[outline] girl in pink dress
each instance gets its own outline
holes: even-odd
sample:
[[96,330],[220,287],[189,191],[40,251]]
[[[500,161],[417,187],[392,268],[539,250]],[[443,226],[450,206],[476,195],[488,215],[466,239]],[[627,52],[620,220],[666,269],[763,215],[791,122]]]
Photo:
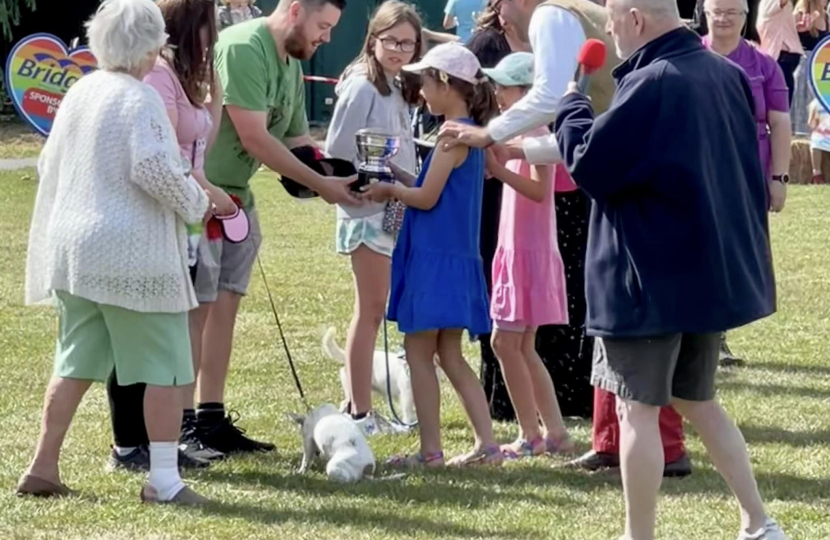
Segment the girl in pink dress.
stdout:
[[[505,183],[502,200],[498,245],[493,263],[493,287],[491,299],[491,315],[493,322],[492,346],[499,360],[520,428],[517,441],[501,447],[507,458],[514,458],[551,453],[570,452],[574,449],[561,415],[552,380],[535,347],[537,328],[542,325],[568,324],[567,300],[564,265],[558,248],[554,204],[554,168],[549,166],[533,166],[522,160],[513,160],[502,166],[491,151],[486,164],[491,174]],[[507,56],[495,68],[483,71],[496,83],[496,93],[500,108],[504,111],[522,98],[533,82],[533,55],[520,51]],[[525,134],[530,137],[548,134],[545,127]]]

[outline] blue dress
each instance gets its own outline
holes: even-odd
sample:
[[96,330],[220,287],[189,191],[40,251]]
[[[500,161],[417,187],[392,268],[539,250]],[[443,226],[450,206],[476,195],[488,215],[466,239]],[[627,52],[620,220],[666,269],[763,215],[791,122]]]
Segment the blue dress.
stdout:
[[[436,205],[428,211],[408,207],[392,258],[391,288],[388,319],[397,322],[400,332],[407,333],[445,329],[467,329],[472,336],[490,333],[489,301],[482,260],[479,247],[480,221],[484,176],[484,150],[471,148],[465,161],[452,171]],[[432,151],[426,159],[416,183],[418,187],[422,185],[432,159]]]

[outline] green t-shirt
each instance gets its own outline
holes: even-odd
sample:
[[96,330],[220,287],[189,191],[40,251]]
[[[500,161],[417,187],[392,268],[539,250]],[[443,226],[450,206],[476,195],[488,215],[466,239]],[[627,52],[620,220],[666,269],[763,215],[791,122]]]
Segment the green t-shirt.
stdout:
[[[215,66],[222,83],[224,92],[224,104],[236,106],[247,110],[267,112],[267,130],[279,141],[308,134],[308,124],[305,108],[305,93],[301,63],[296,58],[289,58],[287,63],[279,58],[274,40],[263,19],[259,18],[237,24],[222,31],[215,47]],[[254,203],[249,186],[249,181],[261,164],[244,149],[232,121],[224,109],[217,138],[206,160],[205,173],[211,183],[241,198],[246,209]]]

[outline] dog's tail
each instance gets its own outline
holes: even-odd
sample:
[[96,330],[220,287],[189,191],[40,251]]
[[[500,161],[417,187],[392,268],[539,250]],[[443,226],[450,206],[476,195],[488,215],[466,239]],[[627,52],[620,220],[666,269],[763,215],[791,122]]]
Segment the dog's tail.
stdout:
[[344,366],[346,361],[344,350],[340,349],[336,342],[336,329],[332,325],[325,333],[322,340],[322,350],[325,356],[326,356]]

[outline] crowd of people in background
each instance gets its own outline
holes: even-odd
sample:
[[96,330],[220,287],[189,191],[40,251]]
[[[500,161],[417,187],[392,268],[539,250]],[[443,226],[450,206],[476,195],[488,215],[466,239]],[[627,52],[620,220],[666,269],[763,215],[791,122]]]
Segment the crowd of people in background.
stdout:
[[[417,411],[420,449],[388,460],[396,467],[467,466],[574,451],[563,417],[594,417],[593,450],[569,463],[586,470],[621,467],[627,504],[626,540],[652,540],[659,479],[693,473],[683,440],[683,415],[693,423],[741,505],[741,540],[784,540],[786,536],[764,511],[740,433],[714,400],[714,373],[719,360],[734,364],[724,332],[772,313],[774,293],[766,214],[784,209],[790,160],[791,104],[808,112],[815,182],[821,181],[821,153],[830,151],[830,116],[804,91],[805,55],[829,30],[825,1],[762,0],[758,14],[759,45],[744,39],[749,10],[746,0],[700,0],[694,33],[682,23],[672,0],[490,0],[448,0],[443,26],[457,35],[428,31],[412,3],[385,0],[372,15],[360,53],[339,78],[334,113],[322,146],[310,137],[301,64],[329,41],[346,5],[346,0],[283,0],[265,17],[250,0],[223,0],[222,5],[186,0],[105,0],[88,25],[88,40],[101,69],[76,83],[67,94],[38,164],[40,181],[30,236],[26,289],[28,303],[57,300],[61,322],[53,377],[46,391],[42,429],[34,460],[17,485],[19,494],[64,495],[71,491],[61,482],[57,457],[75,410],[92,381],[107,381],[114,441],[110,466],[150,472],[140,497],[145,501],[202,504],[205,500],[182,483],[179,468],[201,468],[232,454],[274,451],[274,445],[248,436],[224,403],[237,315],[262,241],[251,180],[262,165],[336,207],[334,251],[350,258],[355,303],[346,343],[347,414],[369,436],[384,430],[371,399],[372,355],[384,316],[402,332]],[[360,165],[354,135],[367,127],[399,137],[402,149],[391,159],[397,182],[372,184],[360,193],[350,188],[355,179],[322,166],[329,157]],[[458,395],[474,432],[471,450],[453,458],[443,455],[436,360]],[[577,70],[578,51],[589,38],[606,43],[610,59],[593,77],[589,101],[569,84]],[[481,343],[482,367],[478,377],[461,354],[463,331]],[[516,440],[500,445],[492,421],[516,419]],[[227,228],[242,212],[248,232],[240,241]],[[660,200],[683,201],[684,211],[658,206]],[[650,141],[666,141],[660,153],[650,152]],[[405,206],[402,226],[393,218]]]

